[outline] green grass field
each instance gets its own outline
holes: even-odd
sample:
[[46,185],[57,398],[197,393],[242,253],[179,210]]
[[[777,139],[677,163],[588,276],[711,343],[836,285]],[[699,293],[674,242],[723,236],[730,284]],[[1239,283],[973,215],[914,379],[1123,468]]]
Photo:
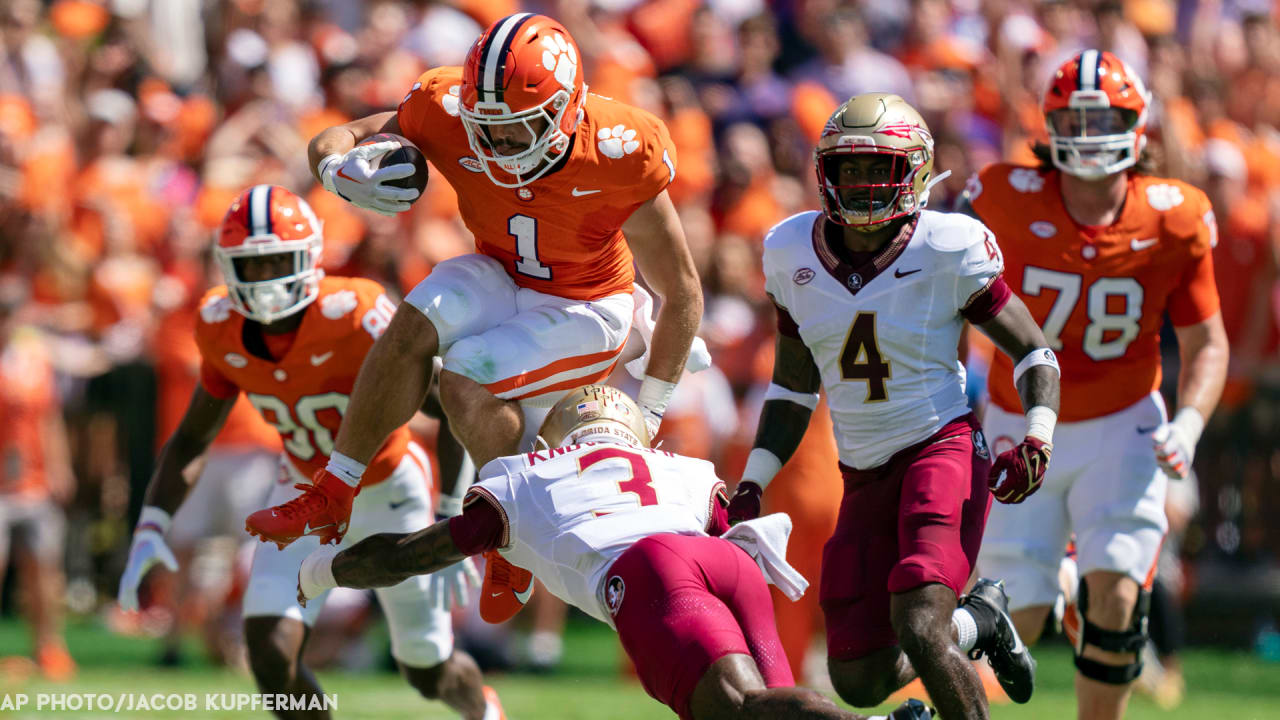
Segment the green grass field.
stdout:
[[[500,693],[510,720],[640,720],[674,718],[673,714],[645,695],[637,683],[620,678],[618,646],[612,632],[601,624],[580,620],[572,622],[566,640],[565,662],[557,674],[549,676],[508,675],[489,678]],[[32,677],[24,681],[0,678],[0,700],[25,692],[34,706],[37,693],[246,693],[254,691],[251,678],[202,664],[171,670],[156,669],[151,663],[158,649],[153,639],[116,637],[90,621],[71,627],[67,641],[81,668],[77,679],[66,685],[54,685]],[[1143,697],[1134,697],[1128,717],[1134,720],[1177,718],[1216,720],[1280,720],[1280,665],[1264,664],[1247,655],[1201,650],[1185,655],[1185,670],[1188,688],[1186,701],[1176,711],[1164,712]],[[395,675],[387,672],[341,673],[320,673],[325,691],[337,694],[337,718],[407,718],[441,720],[457,717],[439,705],[424,702]],[[1001,705],[993,708],[992,716],[1001,720],[1075,718],[1070,655],[1066,647],[1055,645],[1036,652],[1040,663],[1037,694],[1028,706]],[[224,711],[117,713],[87,712],[35,712],[30,705],[23,712],[0,711],[0,717],[48,719],[55,716],[82,719],[101,717],[177,718],[264,718],[267,713]],[[0,656],[28,651],[27,633],[16,621],[0,621]]]

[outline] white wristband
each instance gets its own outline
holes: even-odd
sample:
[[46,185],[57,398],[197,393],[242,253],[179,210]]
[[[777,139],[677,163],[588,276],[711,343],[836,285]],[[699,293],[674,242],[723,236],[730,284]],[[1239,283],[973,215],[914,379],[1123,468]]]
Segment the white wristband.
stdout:
[[651,412],[660,417],[664,414],[676,387],[676,383],[661,380],[650,375],[645,375],[636,398],[642,409]]
[[327,590],[337,586],[332,567],[333,559],[340,550],[335,546],[323,546],[305,557],[300,567],[298,577],[299,588],[307,599],[313,599]]
[[1041,365],[1052,367],[1060,376],[1061,370],[1055,355],[1051,349],[1042,347],[1032,351],[1018,362],[1014,369],[1013,376],[1015,387],[1023,374],[1034,366]]
[[1206,423],[1204,418],[1196,408],[1190,406],[1186,406],[1179,409],[1171,424],[1178,426],[1191,446],[1189,450],[1193,450],[1198,443]]
[[142,508],[138,522],[135,530],[149,526],[157,531],[162,535],[166,534],[170,528],[172,523],[172,519],[171,514],[159,507],[147,505]]
[[454,517],[462,514],[463,510],[463,503],[462,499],[442,494],[437,498],[435,510],[436,517]]
[[815,409],[819,401],[819,396],[818,392],[810,393],[797,392],[771,382],[766,391],[764,399],[766,402],[772,400],[783,400],[791,402],[806,408],[811,411]]
[[333,153],[324,157],[317,165],[317,174],[321,181],[323,187],[330,192],[336,192],[333,179],[334,173],[329,172],[331,166],[343,160],[346,155],[339,153]]
[[1028,424],[1026,436],[1035,438],[1045,443],[1052,444],[1052,438],[1057,418],[1057,413],[1048,407],[1042,406],[1034,406],[1026,412],[1026,416]]
[[757,447],[750,452],[741,480],[753,482],[759,485],[763,491],[782,468],[782,462],[773,452],[765,448]]

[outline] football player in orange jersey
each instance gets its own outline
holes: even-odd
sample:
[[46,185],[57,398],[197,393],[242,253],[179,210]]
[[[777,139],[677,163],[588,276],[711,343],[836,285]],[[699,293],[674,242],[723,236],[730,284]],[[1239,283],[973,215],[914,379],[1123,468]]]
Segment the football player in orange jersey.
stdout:
[[[365,279],[325,277],[317,266],[322,248],[321,225],[306,202],[281,186],[257,185],[241,194],[225,215],[214,252],[227,285],[210,290],[201,302],[195,334],[201,357],[200,380],[181,423],[162,450],[134,536],[120,587],[120,605],[137,610],[139,582],[158,562],[175,571],[177,563],[164,538],[194,479],[198,477],[207,451],[241,392],[280,434],[284,447],[279,480],[266,502],[282,503],[308,489],[307,478],[324,466],[364,355],[387,327],[396,309],[379,284]],[[453,648],[449,597],[465,604],[470,586],[480,581],[472,564],[460,562],[440,574],[378,591],[391,632],[392,653],[409,682],[427,698],[440,699],[469,720],[497,720],[503,716],[495,693],[483,685],[479,669],[469,656]],[[313,675],[302,663],[302,651],[322,603],[301,607],[296,600],[296,577],[303,558],[321,542],[311,537],[288,546],[258,545],[244,601],[245,633],[251,668],[261,692],[312,695],[321,692]],[[411,530],[432,522],[429,464],[404,425],[393,430],[372,459],[359,497],[348,508],[352,540],[385,530]]]
[[[430,383],[432,356],[441,356],[440,395],[453,429],[479,468],[494,458],[517,453],[561,391],[608,377],[633,327],[647,343],[647,359],[635,361],[645,376],[637,397],[651,431],[656,431],[675,384],[686,365],[702,309],[700,284],[667,188],[675,173],[675,150],[663,122],[645,111],[587,92],[577,46],[563,25],[545,16],[520,12],[497,21],[475,41],[462,67],[438,67],[423,73],[396,111],[380,113],[323,131],[310,142],[310,160],[324,186],[359,206],[388,214],[406,210],[417,192],[385,184],[413,173],[407,163],[374,169],[371,161],[399,146],[395,141],[356,145],[379,132],[399,133],[415,143],[457,192],[460,215],[475,237],[477,252],[444,261],[410,293],[364,365],[328,465],[311,494],[288,509],[251,515],[250,529],[263,538],[286,543],[321,525],[325,541],[336,539],[362,473],[386,435],[413,415]],[[634,262],[663,301],[652,329],[646,304],[634,295]]]
[[[1095,720],[1122,717],[1133,678],[1141,671],[1140,651],[1146,639],[1147,582],[1168,524],[1163,511],[1167,482],[1187,477],[1197,440],[1222,391],[1228,357],[1210,251],[1216,239],[1215,216],[1204,193],[1180,181],[1151,177],[1140,170],[1150,98],[1139,76],[1109,51],[1085,50],[1061,65],[1044,96],[1044,113],[1050,139],[1038,168],[998,163],[984,168],[969,183],[960,205],[994,230],[1005,252],[1006,281],[1032,311],[1061,362],[1062,397],[1054,457],[1040,491],[1019,507],[993,507],[979,558],[979,573],[1005,578],[1019,633],[1030,642],[1037,638],[1058,593],[1057,571],[1070,531],[1077,537],[1083,631],[1076,646],[1078,716]],[[991,404],[983,423],[997,453],[1009,447],[1022,420],[1012,378],[1017,371],[1006,357],[996,354],[989,384]],[[1181,356],[1177,413],[1170,422],[1160,395],[1159,331],[1166,311],[1173,324]]]

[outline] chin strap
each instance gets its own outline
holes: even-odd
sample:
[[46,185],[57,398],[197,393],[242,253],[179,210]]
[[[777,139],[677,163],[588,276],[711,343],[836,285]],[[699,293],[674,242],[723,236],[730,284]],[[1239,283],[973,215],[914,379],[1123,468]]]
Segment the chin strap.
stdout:
[[934,177],[927,182],[919,200],[919,209],[924,209],[927,205],[932,188],[943,181],[951,175],[951,171],[947,170]]

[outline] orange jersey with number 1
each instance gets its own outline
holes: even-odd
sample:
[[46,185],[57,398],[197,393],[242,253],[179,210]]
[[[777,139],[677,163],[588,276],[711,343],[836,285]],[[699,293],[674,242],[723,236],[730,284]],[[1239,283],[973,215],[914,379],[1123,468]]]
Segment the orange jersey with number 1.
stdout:
[[575,133],[570,156],[563,167],[521,188],[501,188],[490,181],[472,152],[458,112],[461,67],[439,67],[422,74],[398,109],[400,133],[415,143],[456,191],[460,215],[474,236],[478,252],[499,260],[518,286],[557,296],[588,301],[631,291],[634,277],[632,256],[621,230],[622,224],[642,204],[656,196],[675,178],[676,151],[664,124],[652,114],[602,96],[588,94],[584,104],[584,116]]
[[[211,395],[227,399],[242,390],[264,419],[280,433],[285,452],[299,473],[306,479],[325,466],[363,359],[396,310],[380,285],[367,279],[326,277],[320,281],[318,298],[303,310],[304,315],[290,347],[279,361],[267,360],[245,347],[245,318],[232,308],[224,285],[210,290],[201,301],[195,337],[202,357],[201,383]],[[362,483],[367,486],[383,481],[399,465],[408,450],[410,436],[406,425],[396,428],[369,464]]]
[[[1204,193],[1186,183],[1130,173],[1124,207],[1114,223],[1105,227],[1080,226],[1067,213],[1060,195],[1060,173],[1001,163],[985,167],[969,184],[965,193],[980,219],[995,233],[1005,256],[1005,281],[1024,301],[1058,356],[1062,373],[1060,420],[1070,422],[1105,416],[1131,406],[1161,384],[1160,329],[1166,310],[1176,327],[1205,321],[1220,309],[1210,252],[1217,239],[1214,214]],[[1013,381],[1013,359],[996,352],[988,385],[993,403],[1009,412],[1023,411]]]

